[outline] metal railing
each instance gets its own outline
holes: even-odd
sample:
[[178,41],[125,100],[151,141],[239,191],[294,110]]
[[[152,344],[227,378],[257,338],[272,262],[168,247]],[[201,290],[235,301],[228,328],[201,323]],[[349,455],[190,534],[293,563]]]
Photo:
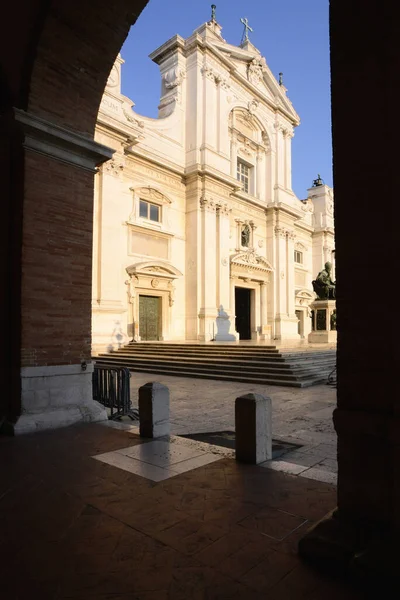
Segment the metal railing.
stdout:
[[132,408],[130,396],[130,373],[129,369],[122,367],[104,367],[95,365],[92,378],[93,390],[93,399],[97,401],[110,410],[109,420],[119,420],[122,416],[127,416],[134,420],[139,420],[139,414],[137,409]]
[[327,383],[327,385],[332,385],[330,386],[336,387],[337,385],[337,367],[336,364],[333,370],[332,370],[328,376]]

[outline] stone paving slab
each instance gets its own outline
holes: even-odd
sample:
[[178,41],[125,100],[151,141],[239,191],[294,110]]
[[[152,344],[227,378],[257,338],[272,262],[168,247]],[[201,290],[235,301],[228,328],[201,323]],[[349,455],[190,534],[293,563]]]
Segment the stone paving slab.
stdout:
[[297,557],[297,543],[310,527],[336,506],[336,490],[331,485],[255,466],[241,465],[231,458],[220,455],[214,462],[158,483],[92,458],[122,448],[136,448],[144,442],[133,432],[89,423],[54,431],[12,438],[0,438],[0,452],[2,460],[0,504],[2,574],[1,597],[7,600],[115,599],[146,600],[185,600],[240,599],[283,598],[325,600],[329,598],[355,599],[364,597],[349,585],[313,571]]

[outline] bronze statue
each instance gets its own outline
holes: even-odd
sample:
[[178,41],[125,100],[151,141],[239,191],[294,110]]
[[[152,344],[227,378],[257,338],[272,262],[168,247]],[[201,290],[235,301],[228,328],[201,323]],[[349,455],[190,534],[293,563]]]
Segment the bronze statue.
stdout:
[[319,272],[315,280],[312,281],[314,291],[317,295],[318,299],[323,300],[332,299],[336,299],[336,283],[332,281],[331,276],[332,263],[326,261],[324,269]]

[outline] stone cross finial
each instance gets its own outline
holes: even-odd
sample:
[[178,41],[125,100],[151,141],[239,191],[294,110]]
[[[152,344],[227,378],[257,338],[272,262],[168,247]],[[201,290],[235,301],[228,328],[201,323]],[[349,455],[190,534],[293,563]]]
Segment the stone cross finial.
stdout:
[[253,29],[249,26],[247,17],[240,19],[244,26],[244,29],[242,37],[241,44],[249,40],[249,31],[253,33]]

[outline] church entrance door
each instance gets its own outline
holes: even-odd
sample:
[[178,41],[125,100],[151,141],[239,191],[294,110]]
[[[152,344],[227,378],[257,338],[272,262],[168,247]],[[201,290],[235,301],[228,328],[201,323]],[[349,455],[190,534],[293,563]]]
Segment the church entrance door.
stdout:
[[235,287],[235,309],[236,317],[235,326],[236,330],[239,334],[239,340],[251,340],[251,290],[246,288]]
[[141,340],[146,341],[159,340],[161,333],[161,297],[139,295],[139,333]]

